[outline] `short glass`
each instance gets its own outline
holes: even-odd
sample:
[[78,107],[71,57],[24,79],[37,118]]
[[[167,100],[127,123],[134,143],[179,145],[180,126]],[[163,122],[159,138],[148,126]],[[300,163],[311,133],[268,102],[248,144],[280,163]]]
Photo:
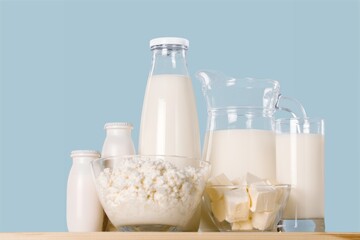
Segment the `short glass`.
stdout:
[[280,224],[279,230],[287,232],[321,232],[325,231],[324,216],[324,120],[317,118],[291,118],[289,119],[280,119],[276,120],[275,128],[276,132],[276,169],[277,181],[283,183],[291,184],[292,188],[287,206],[284,212],[283,219]]
[[289,184],[263,185],[254,184],[249,186],[239,185],[207,185],[203,199],[205,208],[205,209],[218,230],[222,232],[262,232],[277,231],[278,224],[282,217],[284,209],[287,203],[291,188]]

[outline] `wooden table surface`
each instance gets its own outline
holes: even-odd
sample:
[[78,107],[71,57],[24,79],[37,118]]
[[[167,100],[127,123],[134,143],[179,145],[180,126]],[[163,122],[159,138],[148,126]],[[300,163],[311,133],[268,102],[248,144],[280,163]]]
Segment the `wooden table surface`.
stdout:
[[356,239],[360,240],[360,233],[172,233],[150,232],[133,233],[121,232],[85,233],[73,233],[61,232],[57,233],[49,232],[30,232],[28,233],[0,233],[0,240],[54,240],[121,240],[163,240],[167,239],[172,240],[228,240],[263,240],[303,240],[301,239],[322,240]]

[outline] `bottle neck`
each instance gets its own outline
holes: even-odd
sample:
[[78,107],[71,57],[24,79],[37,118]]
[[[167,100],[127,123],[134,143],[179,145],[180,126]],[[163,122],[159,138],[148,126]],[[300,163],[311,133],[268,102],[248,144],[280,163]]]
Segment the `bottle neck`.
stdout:
[[183,75],[188,76],[188,72],[186,59],[187,49],[185,46],[179,45],[163,45],[161,46],[157,46],[152,48],[152,67],[150,75],[171,74]]

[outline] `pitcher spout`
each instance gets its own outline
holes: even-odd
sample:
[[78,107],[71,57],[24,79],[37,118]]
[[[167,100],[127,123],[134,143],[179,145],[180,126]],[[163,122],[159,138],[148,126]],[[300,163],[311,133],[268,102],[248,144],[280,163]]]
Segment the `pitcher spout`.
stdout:
[[212,85],[216,82],[220,82],[227,81],[225,80],[230,78],[226,76],[226,75],[220,72],[215,71],[211,70],[201,70],[196,73],[196,77],[201,81],[202,85],[203,93],[205,94],[204,90],[205,91],[212,89]]
[[215,108],[220,107],[217,103],[221,97],[219,94],[224,94],[223,90],[221,86],[228,78],[228,77],[221,73],[216,71],[210,70],[201,70],[196,73],[196,76],[200,81],[202,85],[202,92],[206,101],[208,111]]

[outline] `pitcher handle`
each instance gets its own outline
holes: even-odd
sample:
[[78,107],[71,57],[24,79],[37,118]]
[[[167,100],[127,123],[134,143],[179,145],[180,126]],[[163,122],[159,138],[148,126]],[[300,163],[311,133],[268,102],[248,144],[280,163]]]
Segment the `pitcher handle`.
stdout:
[[[287,112],[291,114],[294,121],[297,121],[298,123],[296,126],[297,132],[299,133],[301,132],[299,120],[302,119],[303,119],[303,124],[302,129],[303,127],[303,133],[310,133],[310,127],[309,122],[306,111],[305,110],[301,103],[297,99],[283,96],[280,94],[278,98],[278,100],[275,106],[278,110]],[[286,107],[280,106],[280,100],[282,104],[285,101],[283,100],[290,102],[295,103],[300,110],[302,116],[294,114],[296,113],[288,107]]]
[[[295,118],[307,118],[307,115],[305,110],[302,104],[297,99],[284,96],[280,94],[276,103],[275,108],[281,111],[284,111],[289,113]],[[301,115],[301,116],[296,114],[293,109],[290,108],[285,106],[282,106],[284,101],[286,102],[286,101],[294,103],[300,109]],[[281,101],[281,105],[280,103]]]

